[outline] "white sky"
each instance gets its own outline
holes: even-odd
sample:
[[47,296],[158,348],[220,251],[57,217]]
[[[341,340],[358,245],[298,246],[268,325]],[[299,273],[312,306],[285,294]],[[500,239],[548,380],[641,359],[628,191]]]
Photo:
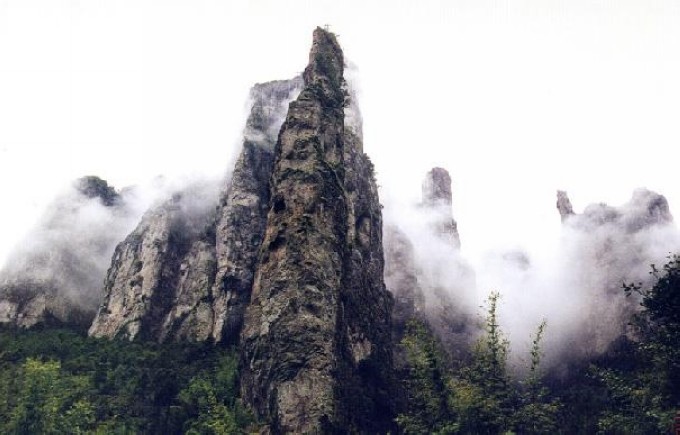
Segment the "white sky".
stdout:
[[418,197],[422,175],[434,164],[448,168],[454,181],[454,208],[465,252],[473,256],[497,246],[545,243],[560,227],[555,207],[555,189],[567,189],[578,212],[589,202],[624,203],[636,187],[647,187],[667,195],[677,216],[680,211],[680,190],[676,147],[680,142],[680,2],[647,0],[423,1],[205,1],[134,0],[64,1],[0,0],[0,231],[0,261],[27,230],[54,193],[76,177],[96,173],[118,187],[147,181],[157,175],[214,174],[225,172],[240,138],[248,89],[255,82],[292,77],[305,67],[314,26],[328,24],[338,35],[347,57],[359,67],[366,151],[375,162],[384,203]]

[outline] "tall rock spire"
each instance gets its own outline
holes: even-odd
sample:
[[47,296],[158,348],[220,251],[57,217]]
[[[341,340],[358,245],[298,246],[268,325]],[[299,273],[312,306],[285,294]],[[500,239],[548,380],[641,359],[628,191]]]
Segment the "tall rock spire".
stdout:
[[434,221],[435,231],[441,236],[449,239],[456,248],[460,248],[460,239],[456,222],[453,217],[451,208],[452,201],[451,178],[447,170],[439,167],[435,167],[427,173],[422,185],[422,197],[423,205],[431,209],[434,214]]
[[557,201],[556,205],[560,215],[562,223],[568,218],[574,214],[573,208],[569,198],[566,191],[557,190]]
[[314,32],[309,64],[303,74],[305,85],[297,100],[291,103],[277,142],[265,236],[256,269],[251,303],[247,310],[242,337],[243,357],[242,392],[245,399],[274,432],[308,433],[350,429],[373,432],[384,431],[390,424],[388,378],[391,372],[390,325],[391,300],[382,280],[383,266],[381,233],[382,220],[370,161],[360,150],[360,137],[345,129],[344,110],[347,94],[343,77],[343,53],[334,35],[317,27]]

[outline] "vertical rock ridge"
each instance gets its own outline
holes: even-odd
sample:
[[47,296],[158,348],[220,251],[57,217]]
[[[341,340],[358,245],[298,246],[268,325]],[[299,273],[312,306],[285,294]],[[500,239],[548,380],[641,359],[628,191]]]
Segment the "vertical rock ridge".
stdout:
[[[270,423],[271,431],[299,433],[325,432],[382,423],[376,414],[385,393],[380,381],[383,376],[374,376],[378,362],[387,374],[391,366],[389,343],[389,313],[391,301],[382,281],[381,215],[370,161],[358,151],[360,137],[346,134],[344,127],[344,109],[346,98],[343,76],[343,54],[334,35],[317,27],[314,32],[309,64],[303,74],[305,85],[297,100],[291,103],[277,142],[266,231],[256,271],[251,303],[247,310],[242,337],[243,357],[242,394],[261,418]],[[368,405],[370,409],[353,408],[352,401]]]
[[116,249],[105,283],[105,298],[90,329],[90,335],[101,337],[124,337],[132,339],[203,341],[208,340],[233,342],[238,340],[246,304],[250,298],[255,263],[264,231],[269,200],[269,183],[277,134],[286,112],[288,102],[297,96],[302,85],[302,78],[254,85],[250,95],[252,105],[244,133],[244,143],[231,178],[218,196],[215,186],[194,186],[176,194],[171,199],[147,212],[138,226]]
[[231,182],[222,195],[216,225],[216,239],[217,273],[212,290],[214,319],[212,336],[214,340],[234,342],[238,340],[253,283],[255,266],[266,227],[270,198],[270,179],[274,161],[274,150],[279,130],[287,112],[289,102],[299,94],[303,84],[302,77],[286,81],[276,81],[256,85],[251,92],[253,107],[247,121],[243,149],[236,163]]
[[439,167],[435,167],[427,173],[422,185],[423,206],[431,210],[434,216],[434,220],[433,224],[436,232],[442,237],[448,239],[456,248],[460,248],[460,237],[458,232],[457,225],[452,213],[452,201],[451,178],[447,170]]
[[575,215],[569,198],[566,191],[557,190],[557,201],[556,205],[560,215],[562,222],[565,222],[570,216]]

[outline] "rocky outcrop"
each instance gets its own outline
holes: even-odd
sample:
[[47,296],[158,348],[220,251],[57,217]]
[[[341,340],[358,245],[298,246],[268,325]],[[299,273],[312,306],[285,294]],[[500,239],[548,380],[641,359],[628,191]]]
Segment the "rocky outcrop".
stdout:
[[568,218],[574,214],[574,212],[571,203],[566,191],[557,190],[557,201],[556,205],[560,215],[562,222],[564,222]]
[[[456,223],[452,214],[451,177],[444,168],[433,168],[426,175],[422,185],[422,200],[419,210],[420,220],[425,224],[411,235],[396,224],[388,226],[385,232],[386,271],[385,276],[386,285],[396,299],[393,314],[393,336],[397,344],[401,340],[407,323],[412,320],[418,320],[426,324],[443,344],[444,348],[460,357],[465,353],[467,345],[474,332],[474,323],[460,302],[460,296],[474,288],[474,273],[459,255],[460,241]],[[397,351],[398,367],[406,369],[403,356]]]
[[156,341],[176,340],[195,341],[237,341],[252,286],[255,264],[264,232],[269,201],[269,183],[277,134],[286,112],[288,102],[298,94],[302,84],[301,77],[287,81],[278,81],[255,85],[250,94],[252,106],[244,133],[244,142],[229,183],[218,193],[219,188],[211,184],[195,185],[175,194],[171,199],[147,212],[138,226],[116,249],[104,286],[105,298],[90,329],[90,335],[98,337],[117,337],[150,339]]
[[117,337],[162,340],[169,335],[196,340],[205,340],[211,331],[212,320],[201,308],[201,302],[207,299],[215,276],[215,259],[214,240],[211,189],[206,186],[195,186],[183,192],[174,194],[171,199],[146,213],[137,228],[116,247],[104,284],[105,298],[89,331],[90,335],[97,337]]
[[7,323],[22,327],[31,327],[39,324],[56,325],[74,325],[79,328],[87,328],[95,314],[99,301],[99,292],[111,254],[117,241],[127,232],[131,213],[127,208],[125,199],[103,180],[92,175],[78,180],[52,203],[35,228],[29,233],[24,242],[11,253],[6,266],[0,273],[0,323]]
[[230,184],[222,195],[216,223],[216,245],[217,273],[212,290],[213,300],[212,306],[214,322],[212,338],[217,341],[234,341],[238,339],[253,283],[255,266],[264,234],[270,199],[270,180],[274,159],[274,147],[290,101],[299,93],[302,86],[302,77],[291,80],[271,82],[255,86],[250,94],[254,104],[246,126],[243,148],[235,167]]
[[383,285],[382,220],[371,163],[362,152],[357,130],[346,128],[344,107],[349,101],[343,77],[343,54],[334,36],[318,27],[314,32],[309,64],[303,74],[305,85],[297,100],[291,103],[277,142],[266,230],[256,270],[251,303],[248,307],[242,337],[243,360],[242,395],[260,418],[269,423],[271,432],[303,433],[343,431],[382,432],[391,425],[389,378],[391,371],[390,325],[391,298]]
[[604,204],[590,204],[581,214],[570,214],[568,219],[563,221],[564,243],[564,258],[570,259],[569,269],[574,273],[565,278],[574,290],[582,293],[579,297],[591,301],[582,314],[583,318],[578,341],[588,353],[585,357],[604,352],[613,340],[626,333],[630,317],[639,307],[639,300],[633,295],[627,298],[622,288],[624,283],[650,283],[653,278],[649,273],[649,263],[662,264],[668,254],[680,245],[668,204],[663,196],[645,189],[634,191],[631,201],[617,208]]
[[460,239],[456,222],[453,217],[451,208],[452,203],[451,179],[447,170],[439,167],[435,167],[427,173],[422,185],[423,206],[429,209],[432,212],[434,229],[440,237],[447,239],[457,248],[460,248]]

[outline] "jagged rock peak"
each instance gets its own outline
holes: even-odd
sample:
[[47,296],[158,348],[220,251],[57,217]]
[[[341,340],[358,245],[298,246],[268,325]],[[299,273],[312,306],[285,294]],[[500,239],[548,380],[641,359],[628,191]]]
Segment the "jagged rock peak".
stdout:
[[447,170],[436,166],[427,173],[422,185],[422,195],[424,204],[429,206],[442,205],[451,205],[452,201],[451,178]]
[[77,191],[89,198],[99,198],[105,206],[110,206],[114,205],[122,199],[113,187],[108,185],[107,181],[95,176],[86,176],[78,179],[74,184]]
[[342,107],[345,100],[345,92],[343,84],[344,59],[342,50],[338,43],[335,35],[319,27],[317,27],[313,33],[313,41],[309,56],[309,62],[304,71],[303,76],[306,88],[309,92],[314,94],[323,103],[332,106],[337,106]]
[[272,148],[276,142],[279,131],[287,112],[289,102],[297,97],[303,85],[303,78],[299,76],[289,80],[279,80],[256,84],[250,89],[249,99],[251,103],[251,108],[244,133],[244,139],[252,143]]
[[439,236],[449,240],[456,248],[460,248],[460,237],[458,232],[457,225],[452,213],[452,201],[451,178],[447,170],[439,167],[435,167],[427,173],[422,184],[422,202],[425,207],[431,210],[433,221],[433,229]]
[[344,114],[345,101],[342,52],[334,35],[318,27],[314,32],[309,64],[303,75],[306,86],[291,105],[277,141],[265,235],[256,268],[251,300],[247,310],[241,339],[243,366],[241,391],[245,400],[274,433],[386,432],[392,421],[388,378],[391,372],[390,321],[391,299],[383,283],[382,220],[371,163],[360,150],[359,137],[345,129]]
[[559,212],[562,222],[563,222],[570,216],[575,215],[569,198],[566,191],[558,190],[557,193],[557,201],[556,206]]
[[137,227],[117,248],[105,284],[105,299],[90,330],[91,336],[141,338],[157,341],[198,341],[233,342],[238,341],[245,308],[249,301],[256,261],[264,234],[269,200],[269,182],[274,159],[275,143],[290,101],[296,97],[302,88],[302,79],[298,77],[291,80],[269,82],[255,85],[250,92],[251,109],[244,132],[243,148],[237,160],[230,180],[219,188],[211,184],[190,186],[147,212]]
[[[614,207],[603,203],[587,205],[582,214],[571,214],[575,217],[568,221],[572,227],[584,230],[591,230],[603,225],[616,225],[627,232],[632,233],[657,225],[666,225],[673,222],[673,217],[670,211],[669,204],[664,196],[644,188],[635,190],[630,200],[620,207]],[[559,208],[559,196],[558,198],[558,210]]]

